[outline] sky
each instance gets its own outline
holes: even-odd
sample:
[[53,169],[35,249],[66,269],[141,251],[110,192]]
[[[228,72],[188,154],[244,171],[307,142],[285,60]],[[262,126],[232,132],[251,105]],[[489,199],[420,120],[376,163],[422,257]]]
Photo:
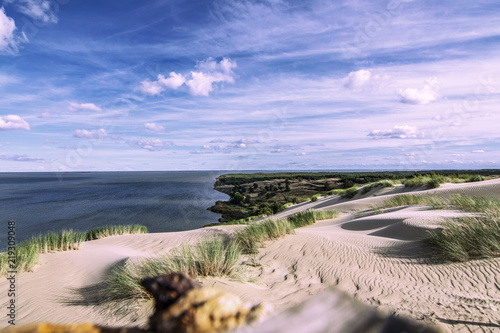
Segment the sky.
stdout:
[[243,170],[403,170],[500,168],[500,2],[496,0],[383,0],[183,0],[0,0],[0,171],[56,171]]

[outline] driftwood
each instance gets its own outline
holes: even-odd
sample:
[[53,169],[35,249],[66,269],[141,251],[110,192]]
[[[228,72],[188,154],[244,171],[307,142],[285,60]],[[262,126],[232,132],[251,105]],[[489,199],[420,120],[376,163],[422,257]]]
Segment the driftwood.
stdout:
[[419,322],[409,319],[391,316],[384,316],[376,309],[359,302],[335,288],[328,288],[304,302],[293,307],[278,315],[268,319],[257,325],[237,330],[232,333],[288,333],[293,332],[316,333],[429,333],[437,333],[442,332],[439,328],[431,326],[423,322]]

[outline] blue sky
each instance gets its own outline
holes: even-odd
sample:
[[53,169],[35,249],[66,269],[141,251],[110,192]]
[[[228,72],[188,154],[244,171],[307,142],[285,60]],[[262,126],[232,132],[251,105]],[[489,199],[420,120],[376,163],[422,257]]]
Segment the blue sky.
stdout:
[[377,1],[193,0],[189,1],[77,0],[0,0],[0,171],[184,170],[329,169],[374,169],[378,170],[500,168],[500,4],[497,0],[459,1],[395,0]]

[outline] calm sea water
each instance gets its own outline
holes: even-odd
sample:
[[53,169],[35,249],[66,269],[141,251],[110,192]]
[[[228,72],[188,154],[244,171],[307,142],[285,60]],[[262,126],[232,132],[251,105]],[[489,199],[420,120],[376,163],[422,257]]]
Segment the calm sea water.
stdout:
[[78,172],[61,174],[51,173],[0,173],[0,249],[5,245],[8,221],[12,220],[16,221],[17,237],[20,240],[49,231],[56,231],[64,229],[85,230],[109,224],[142,224],[148,227],[149,232],[169,232],[195,229],[217,221],[220,215],[206,210],[218,200],[227,200],[227,196],[212,189],[215,179],[221,172]]

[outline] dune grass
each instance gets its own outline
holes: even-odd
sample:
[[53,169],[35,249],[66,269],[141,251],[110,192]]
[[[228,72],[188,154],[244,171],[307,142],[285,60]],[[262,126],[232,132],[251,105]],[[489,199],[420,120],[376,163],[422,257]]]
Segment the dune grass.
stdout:
[[[32,270],[38,261],[39,255],[41,253],[46,253],[50,251],[66,251],[79,249],[82,242],[85,241],[85,233],[71,230],[65,230],[58,232],[51,232],[22,242],[16,247],[15,256],[15,268],[18,273]],[[8,254],[5,252],[0,254],[0,275],[5,275],[9,269]]]
[[410,188],[420,186],[425,186],[429,188],[436,188],[442,185],[440,184],[454,182],[451,178],[443,176],[433,175],[429,175],[427,176],[420,176],[408,179],[405,179],[401,181],[404,186]]
[[316,194],[311,197],[311,201],[314,202],[318,200],[321,195],[319,192],[318,194]]
[[288,234],[294,234],[294,229],[291,225],[288,219],[282,219],[274,220],[270,219],[262,222],[250,225],[242,230],[235,233],[235,238],[242,252],[246,254],[253,254],[258,252],[258,250],[262,245],[264,241],[266,241],[282,237]]
[[256,223],[249,226],[240,231],[236,232],[235,237],[243,253],[250,254],[257,253],[259,248],[263,246],[263,242],[279,238],[294,233],[294,229],[307,226],[313,224],[317,221],[327,219],[336,218],[340,215],[338,211],[327,211],[307,210],[291,215],[284,219],[272,220],[272,219],[264,221],[260,223]]
[[194,246],[184,246],[172,250],[165,255],[144,260],[138,263],[131,263],[115,268],[108,277],[104,293],[104,303],[112,304],[112,308],[117,313],[127,314],[136,309],[140,301],[152,298],[140,283],[142,279],[178,271],[182,271],[194,277],[203,276],[233,276],[240,272],[239,263],[241,254],[255,254],[265,241],[276,239],[294,233],[294,229],[315,223],[315,221],[339,217],[339,211],[315,211],[309,210],[297,213],[287,218],[274,220],[269,219],[259,223],[252,224],[237,232],[228,239],[216,238],[202,241]]
[[424,243],[428,244],[434,251],[438,258],[446,260],[463,262],[472,259],[500,256],[500,219],[498,215],[485,214],[480,216],[464,217],[448,220],[443,224],[443,230],[439,231],[429,231],[429,238],[425,239]]
[[405,194],[392,197],[376,209],[413,205],[429,205],[435,209],[456,209],[475,214],[474,216],[466,216],[454,219],[448,219],[443,224],[442,229],[429,231],[429,237],[422,241],[433,250],[436,258],[447,261],[465,261],[476,258],[483,258],[495,256],[500,256],[500,199],[456,194],[449,197],[439,197],[428,195],[411,195]]
[[[38,262],[39,254],[54,251],[63,251],[78,250],[83,242],[90,240],[113,235],[120,235],[128,233],[132,233],[147,232],[147,228],[143,226],[109,226],[92,230],[87,232],[83,232],[71,230],[64,230],[57,232],[50,232],[46,234],[37,236],[21,242],[16,246],[15,261],[16,269],[18,273],[31,271]],[[5,275],[9,270],[8,253],[0,253],[0,275]]]
[[496,212],[500,211],[500,200],[494,198],[490,198],[475,196],[469,196],[456,194],[450,197],[450,205],[461,210],[469,212]]
[[103,302],[112,305],[113,311],[119,314],[127,314],[136,309],[140,301],[153,298],[140,284],[143,279],[179,271],[184,272],[193,277],[204,276],[231,276],[237,273],[241,251],[236,241],[232,239],[214,238],[202,241],[194,246],[184,246],[172,250],[168,253],[159,257],[149,258],[140,262],[117,267],[108,275],[103,294]]
[[119,235],[132,234],[136,234],[147,233],[147,227],[140,225],[106,225],[106,226],[94,229],[88,230],[86,233],[86,240],[94,240],[111,236]]
[[385,201],[374,209],[380,209],[397,207],[401,206],[416,205],[430,205],[434,209],[443,209],[449,206],[449,203],[444,199],[436,196],[430,195],[419,195],[403,194],[401,195],[396,195]]

